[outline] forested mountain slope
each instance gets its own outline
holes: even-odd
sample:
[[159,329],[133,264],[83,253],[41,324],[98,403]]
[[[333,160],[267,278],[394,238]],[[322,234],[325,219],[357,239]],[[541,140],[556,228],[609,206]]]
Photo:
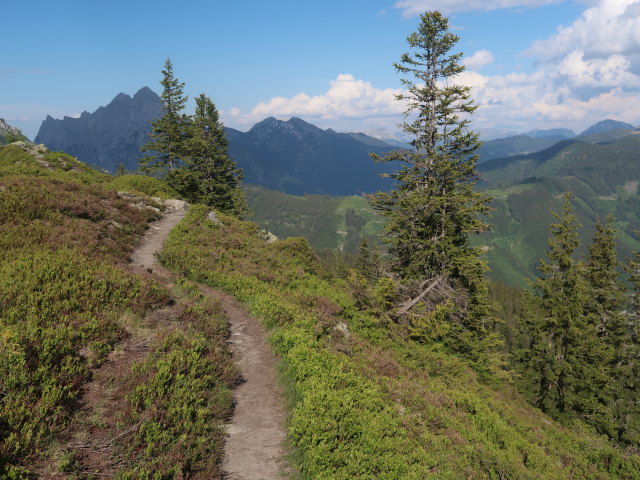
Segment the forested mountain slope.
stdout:
[[383,164],[374,164],[368,153],[382,153],[394,150],[392,146],[362,134],[348,134],[336,132],[330,129],[323,130],[298,118],[292,118],[287,121],[268,118],[255,125],[246,133],[231,129],[226,129],[229,142],[229,152],[245,173],[245,182],[295,195],[311,194],[352,195],[389,188],[391,180],[380,177],[380,173],[389,172],[392,166]]
[[493,197],[492,230],[482,237],[489,247],[488,257],[496,278],[511,284],[526,285],[526,279],[534,276],[538,261],[544,255],[549,225],[553,220],[551,211],[560,211],[562,193],[569,191],[573,193],[576,212],[583,226],[581,233],[582,245],[586,244],[593,230],[594,223],[610,214],[614,215],[618,232],[618,252],[622,260],[639,247],[633,231],[640,228],[640,200],[638,192],[640,181],[640,135],[631,134],[604,145],[592,144],[571,140],[563,141],[546,150],[528,155],[491,160],[478,166],[483,180],[481,185]]

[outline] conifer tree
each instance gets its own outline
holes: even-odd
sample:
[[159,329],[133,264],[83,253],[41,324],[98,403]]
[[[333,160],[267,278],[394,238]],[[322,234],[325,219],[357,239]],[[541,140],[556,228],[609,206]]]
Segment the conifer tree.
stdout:
[[162,71],[163,77],[161,82],[163,89],[161,97],[163,105],[163,116],[152,122],[152,130],[150,134],[150,140],[141,149],[149,154],[140,160],[141,171],[154,172],[167,173],[180,166],[182,162],[186,160],[186,156],[184,148],[184,142],[189,124],[189,119],[183,112],[188,97],[183,92],[184,84],[174,77],[172,61],[168,58]]
[[598,336],[606,339],[611,343],[616,344],[620,342],[620,337],[623,333],[623,321],[621,311],[625,306],[625,287],[618,279],[618,264],[616,252],[615,233],[613,222],[613,216],[609,215],[603,223],[596,223],[595,232],[589,251],[586,267],[586,274],[591,290],[591,300],[588,310],[598,318],[597,331]]
[[618,349],[616,351],[616,368],[613,373],[618,387],[618,396],[614,405],[614,413],[617,437],[618,441],[628,444],[640,445],[640,252],[634,252],[633,257],[627,260],[626,269],[633,288],[631,306],[625,316],[624,333]]
[[473,356],[491,329],[488,318],[490,312],[484,275],[486,268],[478,249],[470,245],[470,236],[489,228],[480,218],[488,211],[488,197],[475,190],[478,136],[469,129],[470,115],[477,109],[470,96],[470,88],[456,84],[455,79],[465,68],[460,62],[462,53],[451,53],[459,38],[448,30],[448,20],[438,12],[427,12],[421,16],[419,28],[406,39],[412,51],[402,55],[400,62],[394,65],[397,71],[408,76],[401,80],[408,90],[397,98],[407,103],[406,120],[401,127],[413,138],[411,151],[398,151],[376,160],[390,161],[399,160],[406,165],[390,176],[396,180],[397,187],[390,192],[380,192],[371,197],[372,205],[386,217],[385,238],[395,259],[394,270],[404,284],[408,298],[397,311],[401,315],[428,314],[436,309],[449,324],[448,344],[453,348]]
[[[575,366],[574,361],[577,338],[581,333],[579,329],[579,321],[585,309],[587,289],[582,272],[582,266],[573,259],[573,254],[580,244],[577,231],[580,226],[574,214],[570,201],[570,194],[566,194],[561,214],[553,213],[559,222],[551,225],[547,261],[541,260],[540,271],[542,275],[534,284],[540,300],[538,306],[540,315],[535,323],[529,318],[531,345],[530,356],[527,362],[537,388],[536,404],[544,411],[552,413],[560,413],[565,412],[573,383],[572,370]],[[531,314],[536,309],[529,307],[526,313]]]
[[367,280],[371,283],[376,281],[380,275],[380,255],[376,252],[370,249],[367,239],[362,236],[358,249],[355,265],[355,269],[359,273]]
[[228,154],[228,144],[222,123],[214,103],[205,94],[201,94],[196,100],[196,109],[188,130],[188,140],[185,148],[188,153],[189,161],[182,176],[183,189],[188,199],[213,207],[223,212],[241,217],[246,213],[247,207],[241,187],[242,170],[238,168]]
[[609,234],[602,227],[596,235],[594,243],[591,247],[588,265],[574,259],[574,253],[580,244],[578,234],[579,224],[571,206],[571,194],[565,194],[561,215],[554,213],[559,222],[551,225],[547,260],[542,260],[540,268],[541,276],[534,284],[537,296],[530,298],[524,313],[530,345],[525,357],[526,377],[534,393],[536,406],[554,416],[576,415],[595,426],[601,433],[609,433],[612,427],[612,417],[608,402],[612,397],[610,372],[611,350],[607,340],[599,337],[598,329],[600,314],[603,308],[591,282],[598,285],[611,281],[611,273],[598,264],[602,259],[609,258]]

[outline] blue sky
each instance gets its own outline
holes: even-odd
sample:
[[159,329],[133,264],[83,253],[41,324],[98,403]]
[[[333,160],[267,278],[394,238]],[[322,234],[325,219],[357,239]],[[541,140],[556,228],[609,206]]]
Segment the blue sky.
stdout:
[[227,2],[221,0],[170,2],[165,1],[25,0],[2,6],[4,49],[0,65],[0,116],[33,138],[45,116],[75,116],[107,104],[119,91],[132,95],[144,85],[158,91],[164,58],[171,57],[177,78],[186,83],[185,92],[192,97],[204,92],[214,100],[227,125],[244,130],[269,115],[285,119],[295,115],[322,127],[345,131],[363,131],[383,137],[395,135],[403,108],[393,97],[401,89],[400,78],[391,66],[406,49],[406,37],[416,28],[420,12],[437,8],[450,16],[450,26],[461,38],[458,46],[465,54],[467,70],[458,81],[473,87],[473,95],[480,106],[472,125],[487,137],[537,128],[568,127],[578,131],[606,117],[640,124],[640,0],[325,0],[321,1],[251,0]]

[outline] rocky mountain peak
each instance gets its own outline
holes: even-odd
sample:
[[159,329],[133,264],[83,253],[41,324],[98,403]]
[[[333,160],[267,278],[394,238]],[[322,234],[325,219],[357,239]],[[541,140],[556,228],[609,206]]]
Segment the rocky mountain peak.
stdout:
[[128,169],[137,171],[139,159],[142,155],[140,148],[147,141],[152,121],[162,116],[162,103],[160,97],[147,87],[143,87],[132,97],[124,93],[118,93],[107,106],[100,107],[91,113],[85,112],[78,118],[64,117],[61,121],[48,116],[43,122],[36,137],[36,143],[42,143],[52,150],[62,150],[95,167],[113,172],[120,163]]

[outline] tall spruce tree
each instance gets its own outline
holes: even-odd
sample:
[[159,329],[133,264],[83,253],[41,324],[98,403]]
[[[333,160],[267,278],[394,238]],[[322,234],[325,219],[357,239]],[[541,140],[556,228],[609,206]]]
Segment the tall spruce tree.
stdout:
[[[625,316],[624,335],[618,349],[616,351],[616,368],[614,372],[619,394],[614,406],[614,411],[618,440],[627,444],[640,445],[640,252],[634,252],[633,257],[628,259],[626,267],[633,289],[631,305]],[[640,232],[635,233],[640,237]]]
[[406,39],[412,51],[402,55],[400,62],[394,65],[397,71],[407,76],[401,80],[408,90],[397,97],[408,104],[402,129],[413,137],[411,151],[397,151],[376,160],[391,161],[399,160],[405,164],[400,171],[391,175],[397,186],[393,191],[374,194],[371,198],[372,205],[386,217],[385,239],[395,259],[394,268],[405,287],[407,299],[398,309],[398,314],[408,319],[438,311],[437,317],[448,323],[446,341],[452,348],[472,356],[486,347],[479,345],[486,339],[491,327],[488,317],[490,312],[484,275],[486,267],[479,250],[470,245],[470,236],[489,228],[480,218],[488,211],[489,198],[475,190],[478,136],[469,129],[470,115],[477,109],[470,96],[470,88],[456,84],[456,78],[465,68],[460,62],[462,53],[451,53],[459,38],[448,30],[448,20],[438,12],[429,12],[421,15],[419,28]]
[[590,246],[586,266],[586,275],[591,291],[591,301],[588,306],[588,312],[594,315],[597,319],[597,335],[613,346],[619,343],[623,334],[623,316],[621,312],[626,305],[625,288],[618,278],[618,263],[616,251],[616,243],[613,215],[608,215],[604,223],[596,223],[594,236]]
[[241,217],[246,213],[247,207],[241,186],[242,172],[228,154],[228,142],[215,105],[205,94],[201,94],[196,100],[196,109],[188,130],[188,140],[185,147],[190,161],[181,175],[185,193],[189,200],[213,207],[223,212]]
[[[612,414],[608,404],[613,394],[610,372],[612,353],[608,339],[601,336],[599,328],[603,311],[607,310],[606,298],[609,294],[601,289],[615,279],[615,255],[611,261],[612,237],[613,230],[601,226],[595,235],[587,265],[574,259],[575,250],[580,246],[578,231],[580,227],[571,205],[571,194],[565,194],[562,212],[554,215],[559,222],[551,225],[547,260],[542,260],[540,268],[541,276],[534,284],[537,296],[532,297],[524,313],[526,329],[530,344],[525,354],[526,378],[534,395],[536,404],[544,411],[556,417],[577,416],[596,427],[601,433],[610,434],[612,427]],[[607,315],[614,315],[611,309]]]
[[587,290],[582,271],[582,265],[574,260],[573,255],[579,244],[578,230],[580,226],[574,213],[570,202],[571,194],[566,194],[561,214],[553,213],[559,222],[550,226],[551,235],[548,242],[547,260],[541,260],[540,271],[542,276],[535,281],[535,289],[540,302],[535,307],[526,309],[526,314],[531,315],[538,309],[538,317],[527,317],[531,346],[527,363],[531,380],[537,390],[535,402],[543,411],[551,413],[562,413],[566,411],[568,398],[573,384],[573,370],[576,353],[575,349],[578,337],[581,333],[579,320],[583,315],[587,299]]
[[163,105],[163,116],[152,122],[152,130],[149,136],[151,140],[140,148],[149,154],[140,160],[140,167],[142,171],[166,173],[170,172],[181,165],[186,160],[185,141],[189,124],[189,118],[183,112],[188,97],[183,93],[184,85],[174,75],[172,61],[167,59],[162,73],[163,77],[161,83],[163,90],[161,97]]

